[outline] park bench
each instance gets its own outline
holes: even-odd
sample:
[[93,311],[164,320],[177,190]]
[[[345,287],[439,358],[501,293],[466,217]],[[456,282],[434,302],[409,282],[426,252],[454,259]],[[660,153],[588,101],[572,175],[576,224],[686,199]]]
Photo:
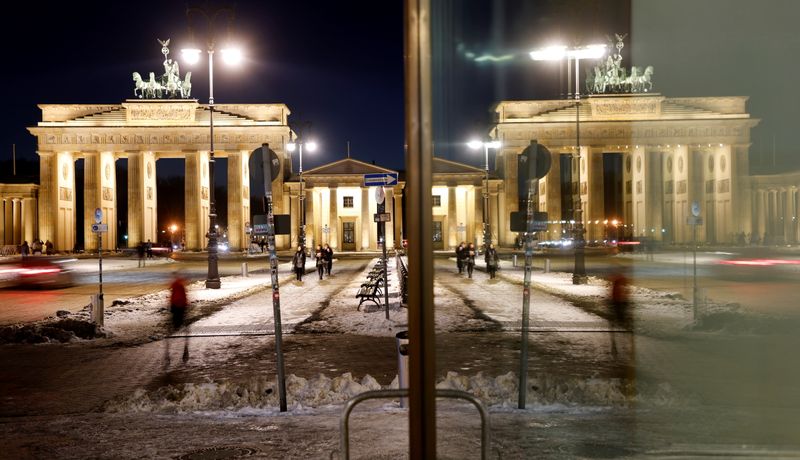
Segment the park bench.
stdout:
[[355,297],[359,299],[359,304],[356,310],[360,310],[361,305],[365,302],[371,301],[372,302],[379,306],[381,305],[380,298],[384,295],[383,291],[384,283],[384,271],[383,264],[379,261],[371,270],[368,274],[366,282],[362,283],[361,287]]

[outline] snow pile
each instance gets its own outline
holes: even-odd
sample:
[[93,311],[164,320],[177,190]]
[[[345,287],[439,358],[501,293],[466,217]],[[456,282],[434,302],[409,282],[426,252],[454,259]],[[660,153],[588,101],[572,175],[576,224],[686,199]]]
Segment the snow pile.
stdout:
[[[163,387],[151,392],[139,389],[129,396],[115,399],[106,403],[103,410],[113,413],[145,412],[172,413],[207,411],[246,411],[250,409],[275,409],[279,404],[277,382],[262,376],[242,382],[210,382],[197,384],[191,383]],[[664,405],[673,403],[676,398],[668,384],[661,384],[651,388],[635,388],[633,383],[617,378],[579,378],[541,374],[528,379],[527,401],[533,408],[553,405],[574,406],[625,406],[634,401]],[[370,374],[357,381],[349,372],[333,378],[322,375],[307,379],[291,374],[286,379],[287,402],[292,412],[341,404],[362,392],[399,387],[397,377],[387,386],[381,386]],[[486,405],[500,409],[516,407],[518,400],[518,377],[512,372],[493,377],[480,373],[470,376],[449,372],[437,383],[436,388],[459,390],[473,394]]]
[[[104,411],[113,413],[134,412],[152,412],[175,413],[214,410],[237,410],[249,408],[273,408],[279,405],[277,381],[261,376],[242,382],[211,382],[198,384],[190,383],[163,387],[149,393],[143,389],[136,390],[132,395],[110,401],[104,407]],[[381,389],[381,385],[372,377],[367,375],[358,382],[349,372],[332,379],[322,375],[310,380],[290,374],[286,379],[287,404],[294,410],[299,410],[305,407],[318,407],[334,404],[341,404],[356,395],[367,391]]]
[[0,328],[0,344],[17,343],[63,343],[75,341],[81,339],[91,339],[105,337],[106,335],[102,328],[91,322],[72,318],[54,320],[47,320],[33,324],[23,325],[13,325]]

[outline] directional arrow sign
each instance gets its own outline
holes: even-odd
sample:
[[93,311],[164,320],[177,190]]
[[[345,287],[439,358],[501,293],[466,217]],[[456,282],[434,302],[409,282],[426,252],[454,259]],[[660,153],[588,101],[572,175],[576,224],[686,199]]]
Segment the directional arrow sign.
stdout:
[[364,174],[364,186],[379,186],[396,185],[398,181],[398,173],[380,173],[376,174]]

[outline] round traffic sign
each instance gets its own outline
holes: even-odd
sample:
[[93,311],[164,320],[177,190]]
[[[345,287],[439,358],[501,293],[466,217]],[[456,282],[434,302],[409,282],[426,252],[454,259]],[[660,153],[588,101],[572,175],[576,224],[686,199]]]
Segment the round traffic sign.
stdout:
[[96,208],[94,213],[95,223],[99,224],[100,223],[102,222],[102,211],[100,208]]
[[385,200],[385,195],[384,188],[382,187],[376,187],[375,192],[375,198],[377,203],[380,204],[384,202]]
[[694,217],[699,217],[701,212],[699,203],[697,201],[693,201],[691,207],[691,212]]

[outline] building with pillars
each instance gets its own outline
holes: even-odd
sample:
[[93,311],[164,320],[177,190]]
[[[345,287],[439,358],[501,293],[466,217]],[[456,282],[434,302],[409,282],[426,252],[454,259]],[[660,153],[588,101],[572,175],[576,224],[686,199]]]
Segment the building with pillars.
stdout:
[[[733,243],[737,234],[753,232],[753,219],[748,177],[748,155],[751,129],[759,123],[746,112],[746,97],[668,98],[658,94],[593,95],[581,101],[579,115],[573,100],[527,101],[503,101],[496,106],[497,122],[491,135],[504,143],[497,160],[497,175],[502,178],[504,199],[507,209],[517,210],[517,157],[532,139],[547,147],[552,155],[552,168],[538,184],[538,208],[549,213],[548,238],[555,239],[570,235],[569,222],[575,219],[572,202],[580,196],[587,241],[602,240],[610,235],[652,238],[659,241],[682,243],[690,242],[693,234],[687,222],[692,202],[700,203],[703,224],[698,228],[698,240],[707,243]],[[516,235],[509,230],[508,213],[503,213],[500,245],[511,245]],[[576,145],[576,118],[580,123],[580,152]],[[618,226],[610,228],[614,220]]]
[[800,211],[800,206],[798,202],[800,186],[800,171],[782,174],[768,175],[756,175],[750,177],[751,205],[751,212],[754,219],[752,233],[746,233],[742,236],[745,243],[777,244],[796,245],[800,242],[800,226],[798,222],[798,215]]
[[[184,232],[187,250],[200,250],[206,246],[206,236],[209,226],[209,109],[195,100],[129,100],[117,105],[40,105],[43,120],[29,130],[37,139],[37,150],[40,160],[40,178],[37,237],[54,241],[56,251],[71,250],[75,244],[76,225],[84,225],[84,246],[86,250],[97,250],[97,240],[90,231],[96,208],[103,210],[103,222],[109,223],[109,232],[103,240],[104,249],[113,249],[116,244],[117,198],[115,161],[127,159],[128,190],[126,195],[128,207],[127,224],[128,246],[133,247],[141,242],[158,241],[156,171],[158,160],[164,158],[185,159],[185,210]],[[228,238],[231,249],[247,247],[245,224],[250,220],[250,201],[248,161],[251,152],[266,142],[277,152],[288,174],[290,166],[285,157],[284,146],[289,139],[288,108],[282,104],[215,105],[214,114],[215,157],[228,160]],[[75,191],[78,186],[84,187],[84,222],[76,222],[76,206]],[[283,212],[282,176],[276,180],[276,212]],[[84,160],[84,184],[75,184],[75,162]]]
[[31,183],[22,183],[18,184],[0,184],[0,247],[0,255],[12,254],[16,251],[16,247],[26,241],[30,244],[38,237],[37,220],[37,211],[39,186]]

